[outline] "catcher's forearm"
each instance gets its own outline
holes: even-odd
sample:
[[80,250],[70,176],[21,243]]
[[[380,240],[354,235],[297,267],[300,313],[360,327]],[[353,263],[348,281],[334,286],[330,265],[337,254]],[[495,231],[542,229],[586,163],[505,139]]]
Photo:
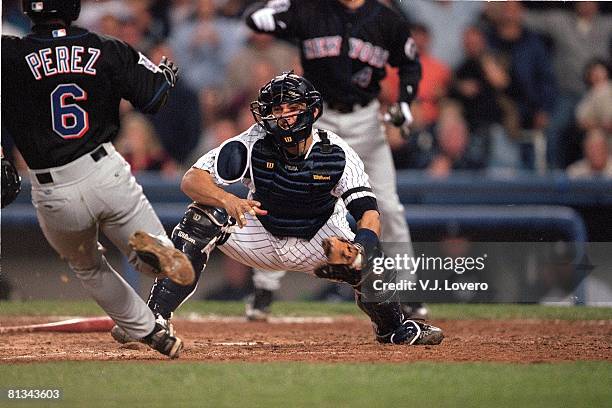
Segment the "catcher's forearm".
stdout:
[[357,229],[365,228],[370,230],[374,232],[378,236],[380,236],[380,230],[381,230],[379,214],[377,210],[369,210],[364,213],[362,217],[357,223]]
[[192,167],[187,171],[182,180],[181,185],[181,190],[194,201],[198,203],[220,208],[225,208],[225,204],[231,194],[218,187],[214,182],[212,177],[209,172]]

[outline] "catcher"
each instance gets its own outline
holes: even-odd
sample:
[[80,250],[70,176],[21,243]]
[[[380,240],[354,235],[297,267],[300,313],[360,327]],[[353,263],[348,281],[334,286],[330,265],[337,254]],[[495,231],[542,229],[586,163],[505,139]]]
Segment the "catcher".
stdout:
[[[188,208],[182,220],[174,229],[172,239],[176,247],[186,254],[196,271],[196,283],[189,286],[178,285],[167,279],[157,279],[152,289],[148,304],[159,319],[170,319],[173,311],[192,294],[212,250],[216,246],[228,256],[251,267],[272,271],[285,270],[313,273],[319,277],[346,282],[354,287],[357,305],[371,318],[377,340],[382,343],[405,344],[439,344],[444,336],[439,328],[403,317],[395,292],[378,292],[364,296],[362,292],[372,275],[369,266],[373,257],[382,255],[379,249],[380,220],[375,196],[372,192],[362,162],[355,152],[334,133],[312,128],[322,112],[321,94],[304,78],[290,72],[275,77],[261,89],[257,101],[252,102],[251,110],[257,124],[201,157],[183,177],[181,188],[194,202]],[[247,199],[239,198],[218,186],[243,182],[251,190]],[[122,343],[130,340],[122,329],[115,327],[111,333]],[[346,219],[347,211],[357,220],[357,233],[352,232]]]

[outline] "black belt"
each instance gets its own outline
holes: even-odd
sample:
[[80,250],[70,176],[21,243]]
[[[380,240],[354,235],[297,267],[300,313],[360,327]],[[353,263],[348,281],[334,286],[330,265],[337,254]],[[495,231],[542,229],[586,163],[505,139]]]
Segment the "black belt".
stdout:
[[355,104],[362,106],[366,106],[369,102],[356,102],[352,103],[339,101],[327,101],[327,107],[340,113],[353,113]]
[[[108,153],[104,147],[105,146],[100,146],[89,154],[94,161],[97,162],[102,158],[108,155]],[[36,173],[36,177],[39,183],[44,184],[52,183],[53,179],[51,173],[48,172],[44,173]]]

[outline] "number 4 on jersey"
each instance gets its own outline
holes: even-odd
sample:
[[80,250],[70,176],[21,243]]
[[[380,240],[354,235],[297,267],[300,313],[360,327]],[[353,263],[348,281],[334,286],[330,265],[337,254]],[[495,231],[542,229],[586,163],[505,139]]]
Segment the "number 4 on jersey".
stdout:
[[51,94],[51,103],[52,125],[53,130],[62,138],[69,139],[81,138],[89,129],[89,120],[88,113],[75,103],[70,103],[66,100],[70,98],[76,101],[82,101],[87,100],[87,93],[80,87],[74,83],[58,85]]

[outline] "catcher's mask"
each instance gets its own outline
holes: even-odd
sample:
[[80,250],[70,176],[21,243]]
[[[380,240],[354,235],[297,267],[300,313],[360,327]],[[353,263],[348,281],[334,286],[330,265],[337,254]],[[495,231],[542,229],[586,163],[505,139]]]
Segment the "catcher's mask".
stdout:
[[77,19],[79,16],[81,8],[81,0],[22,0],[22,4],[23,12],[36,24],[43,23],[48,20],[57,18],[64,20],[68,24]]
[[[251,111],[257,123],[264,127],[287,160],[301,158],[307,152],[303,148],[307,139],[311,135],[313,123],[322,115],[322,104],[321,95],[309,81],[291,71],[277,76],[261,88],[257,102],[253,101],[250,106]],[[281,105],[298,106],[302,107],[294,109],[288,114],[281,113]]]

